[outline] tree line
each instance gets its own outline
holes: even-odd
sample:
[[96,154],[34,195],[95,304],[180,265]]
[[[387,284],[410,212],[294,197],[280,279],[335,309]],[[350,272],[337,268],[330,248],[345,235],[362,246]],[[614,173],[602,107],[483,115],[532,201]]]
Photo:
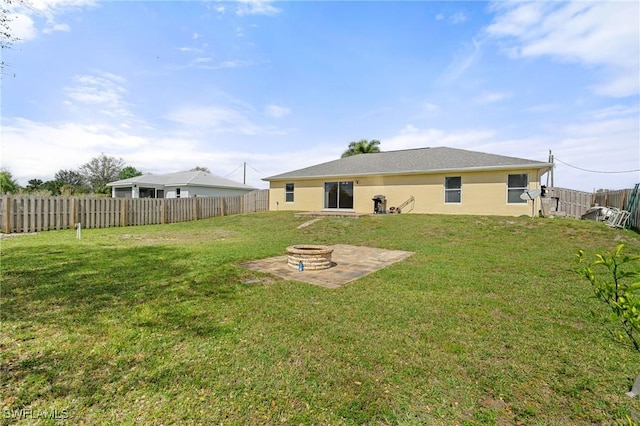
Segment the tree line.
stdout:
[[62,195],[67,196],[87,194],[110,194],[111,190],[106,183],[142,175],[141,171],[132,166],[127,166],[123,159],[106,155],[102,153],[74,170],[62,169],[55,173],[54,179],[46,181],[39,179],[30,179],[25,187],[21,187],[15,179],[10,171],[6,169],[0,170],[0,194],[20,194],[49,195],[53,196]]

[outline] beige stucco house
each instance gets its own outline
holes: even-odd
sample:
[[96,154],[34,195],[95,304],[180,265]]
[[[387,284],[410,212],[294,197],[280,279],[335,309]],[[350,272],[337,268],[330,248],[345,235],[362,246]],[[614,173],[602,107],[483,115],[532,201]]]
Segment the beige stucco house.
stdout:
[[[402,213],[500,215],[510,216],[529,215],[539,210],[539,197],[532,200],[520,198],[524,192],[539,189],[542,175],[553,168],[551,163],[445,147],[435,147],[356,155],[301,169],[265,178],[270,184],[270,210],[319,211],[344,211],[360,213],[389,212],[400,206]],[[384,201],[374,203],[374,198]]]

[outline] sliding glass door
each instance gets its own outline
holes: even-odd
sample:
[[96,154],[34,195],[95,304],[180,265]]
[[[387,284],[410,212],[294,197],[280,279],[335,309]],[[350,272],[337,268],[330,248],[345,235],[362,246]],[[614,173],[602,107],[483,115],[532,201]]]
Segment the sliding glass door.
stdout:
[[325,182],[324,193],[324,208],[329,209],[353,209],[353,181],[348,181],[346,182]]

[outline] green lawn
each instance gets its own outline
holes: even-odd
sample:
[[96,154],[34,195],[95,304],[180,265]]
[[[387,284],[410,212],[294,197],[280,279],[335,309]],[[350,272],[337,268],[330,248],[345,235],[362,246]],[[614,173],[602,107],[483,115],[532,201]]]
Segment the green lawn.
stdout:
[[[75,239],[75,229],[3,238],[0,257],[2,283],[0,351],[0,400],[3,423],[14,423],[21,414],[31,424],[52,413],[72,424],[343,424],[460,425],[521,424],[577,425],[622,423],[631,410],[640,411],[640,400],[625,396],[640,368],[640,355],[610,339],[602,317],[605,309],[593,297],[589,283],[570,271],[579,247],[591,254],[626,243],[626,253],[640,253],[640,236],[630,231],[611,229],[599,223],[573,220],[459,216],[385,215],[356,219],[324,219],[300,230],[297,226],[306,221],[285,212],[232,216],[172,225],[85,230],[81,240]],[[291,243],[353,244],[416,252],[411,258],[334,290],[285,280],[237,267],[240,262],[283,254]]]

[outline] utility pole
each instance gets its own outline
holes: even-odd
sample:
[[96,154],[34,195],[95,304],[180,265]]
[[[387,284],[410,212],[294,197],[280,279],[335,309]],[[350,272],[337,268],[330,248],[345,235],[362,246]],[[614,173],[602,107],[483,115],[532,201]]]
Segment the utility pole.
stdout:
[[[547,187],[553,188],[554,186],[554,167],[555,169],[554,161],[554,157],[551,150],[549,150],[549,157],[548,162],[552,164],[551,170],[547,176]],[[549,181],[550,178],[550,183]]]
[[247,164],[248,163],[244,162],[244,166],[243,179],[243,184],[246,184],[246,168]]

